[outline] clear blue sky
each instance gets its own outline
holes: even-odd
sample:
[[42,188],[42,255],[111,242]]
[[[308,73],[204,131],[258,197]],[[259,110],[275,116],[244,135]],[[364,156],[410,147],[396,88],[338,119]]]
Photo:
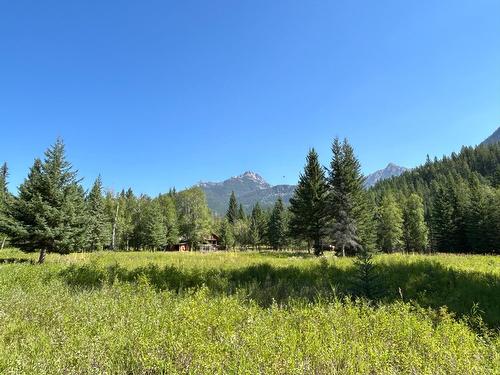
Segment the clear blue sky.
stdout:
[[70,161],[78,168],[86,186],[101,172],[105,186],[118,190],[130,186],[136,191],[155,195],[172,187],[183,188],[204,180],[219,180],[254,169],[271,183],[295,183],[309,147],[315,146],[326,165],[330,157],[330,142],[335,135],[351,139],[366,174],[383,167],[390,161],[410,168],[424,162],[426,154],[441,156],[459,149],[461,144],[478,144],[500,125],[500,4],[498,0],[383,1],[279,1],[271,0],[225,1],[82,1],[2,1],[0,8],[0,161],[6,160],[11,168],[11,190],[23,181],[31,164],[59,136],[65,140]]

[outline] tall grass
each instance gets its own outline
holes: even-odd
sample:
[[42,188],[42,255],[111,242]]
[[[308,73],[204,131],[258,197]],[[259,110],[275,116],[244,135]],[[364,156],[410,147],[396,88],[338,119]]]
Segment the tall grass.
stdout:
[[354,273],[351,260],[330,258],[325,262],[312,257],[293,254],[251,253],[182,254],[176,253],[112,253],[76,254],[65,256],[50,255],[45,266],[30,264],[31,256],[12,250],[0,252],[0,374],[138,374],[175,373],[184,374],[262,373],[271,374],[495,374],[500,370],[499,299],[500,262],[496,257],[424,256],[382,256],[375,258],[384,294],[374,305],[354,299],[351,293]]

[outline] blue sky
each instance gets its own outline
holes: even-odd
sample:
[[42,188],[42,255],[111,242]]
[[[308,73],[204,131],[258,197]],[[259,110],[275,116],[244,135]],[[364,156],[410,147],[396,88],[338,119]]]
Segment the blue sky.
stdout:
[[424,162],[426,154],[441,156],[460,149],[461,144],[477,145],[500,125],[500,4],[499,0],[449,1],[218,1],[13,1],[0,2],[0,161],[6,160],[11,167],[11,190],[22,182],[31,163],[59,136],[65,140],[69,158],[88,186],[100,172],[106,186],[117,190],[130,186],[136,191],[155,195],[173,186],[180,189],[203,180],[221,180],[249,169],[258,172],[271,183],[295,183],[309,147],[315,146],[326,165],[330,157],[330,143],[334,136],[346,137],[352,142],[366,174],[393,162],[410,168]]

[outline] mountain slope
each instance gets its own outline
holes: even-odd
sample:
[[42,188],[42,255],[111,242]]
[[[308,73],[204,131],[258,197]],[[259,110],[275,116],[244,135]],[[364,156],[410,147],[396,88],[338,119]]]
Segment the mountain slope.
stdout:
[[247,211],[258,201],[268,202],[275,193],[272,186],[265,181],[259,174],[248,171],[240,175],[233,177],[221,182],[201,182],[197,185],[204,190],[209,208],[214,212],[221,215],[225,214],[231,192],[234,191],[237,198],[244,206]]
[[500,142],[500,126],[497,130],[481,143],[481,145],[486,145],[493,144],[499,142]]
[[365,188],[369,188],[373,186],[380,181],[387,179],[392,177],[399,176],[403,173],[409,169],[402,167],[396,165],[392,163],[389,163],[386,168],[377,171],[367,176],[364,183]]

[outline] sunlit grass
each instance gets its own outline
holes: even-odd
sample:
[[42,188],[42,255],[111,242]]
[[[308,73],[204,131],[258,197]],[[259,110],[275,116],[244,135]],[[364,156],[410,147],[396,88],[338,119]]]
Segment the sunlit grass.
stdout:
[[381,255],[376,258],[380,275],[381,299],[371,303],[353,300],[352,281],[355,275],[351,259],[334,258],[329,254],[326,261],[305,254],[257,252],[202,253],[143,253],[121,252],[78,253],[64,256],[49,254],[46,264],[41,266],[30,263],[37,256],[9,249],[0,251],[0,373],[23,374],[110,374],[123,373],[140,374],[173,373],[211,374],[225,373],[316,374],[458,374],[496,374],[500,368],[500,300],[500,260],[495,256],[417,255]]

